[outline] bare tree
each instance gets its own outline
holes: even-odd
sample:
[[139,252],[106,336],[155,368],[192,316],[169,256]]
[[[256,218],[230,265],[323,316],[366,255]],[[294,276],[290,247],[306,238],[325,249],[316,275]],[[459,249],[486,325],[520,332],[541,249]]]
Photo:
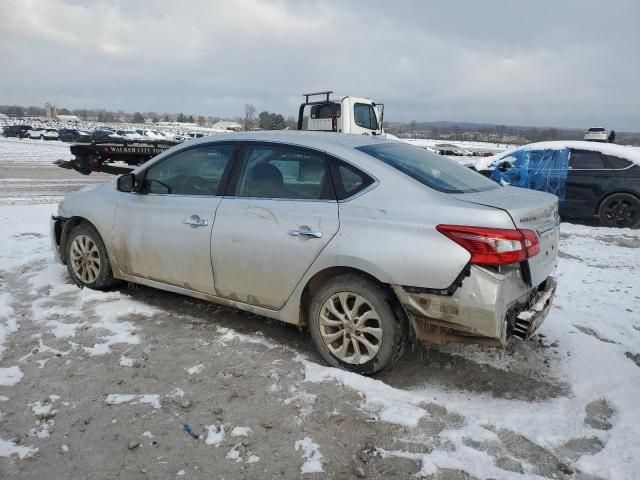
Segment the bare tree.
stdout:
[[244,126],[244,130],[246,131],[250,130],[254,120],[256,112],[256,107],[250,104],[245,104]]

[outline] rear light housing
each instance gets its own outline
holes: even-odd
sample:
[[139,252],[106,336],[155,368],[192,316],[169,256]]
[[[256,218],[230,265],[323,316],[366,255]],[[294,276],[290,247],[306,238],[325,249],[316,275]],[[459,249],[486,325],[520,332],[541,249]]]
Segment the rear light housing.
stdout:
[[540,252],[539,238],[534,230],[504,229],[473,226],[449,225],[436,225],[437,230],[467,250],[471,255],[470,263],[478,265],[496,266],[513,264],[522,262],[534,256]]

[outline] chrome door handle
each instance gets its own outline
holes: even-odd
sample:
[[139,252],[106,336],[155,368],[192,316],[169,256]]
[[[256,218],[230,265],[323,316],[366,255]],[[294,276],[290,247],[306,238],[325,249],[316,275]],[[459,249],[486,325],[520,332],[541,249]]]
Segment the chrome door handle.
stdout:
[[193,227],[207,226],[208,225],[208,221],[204,219],[202,219],[197,215],[192,215],[187,219],[183,219],[180,221],[184,224],[189,225]]
[[319,231],[314,231],[310,230],[307,226],[307,228],[302,228],[290,230],[288,232],[289,235],[293,236],[297,236],[309,238],[321,238],[323,235],[323,233]]

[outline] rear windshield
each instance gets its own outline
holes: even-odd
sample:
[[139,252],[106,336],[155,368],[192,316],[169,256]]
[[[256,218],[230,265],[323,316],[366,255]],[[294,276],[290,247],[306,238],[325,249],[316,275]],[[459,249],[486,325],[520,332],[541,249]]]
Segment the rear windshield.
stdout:
[[370,145],[358,147],[357,149],[378,159],[402,172],[429,187],[444,193],[467,193],[485,191],[500,188],[499,184],[493,181],[469,168],[463,166],[454,161],[415,146],[394,143],[392,144]]

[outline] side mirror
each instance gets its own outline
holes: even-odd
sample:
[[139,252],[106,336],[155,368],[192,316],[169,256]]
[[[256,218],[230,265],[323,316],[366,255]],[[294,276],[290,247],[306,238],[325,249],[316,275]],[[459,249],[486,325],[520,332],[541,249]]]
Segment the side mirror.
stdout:
[[508,171],[512,165],[507,162],[505,161],[506,162],[502,162],[498,167],[499,171],[504,172]]
[[134,188],[135,184],[135,174],[129,173],[118,177],[117,182],[117,190],[123,192],[132,192]]

